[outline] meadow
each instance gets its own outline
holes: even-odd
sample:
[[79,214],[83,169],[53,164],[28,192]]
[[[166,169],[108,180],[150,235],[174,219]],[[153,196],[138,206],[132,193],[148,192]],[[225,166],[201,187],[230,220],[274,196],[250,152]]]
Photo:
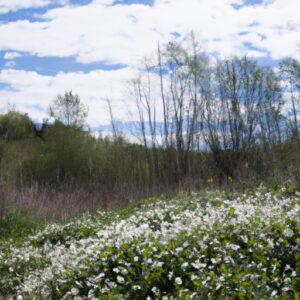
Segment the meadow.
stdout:
[[60,224],[46,224],[42,222],[33,221],[17,215],[6,217],[6,228],[12,222],[21,234],[8,230],[0,237],[0,299],[9,299],[144,299],[299,299],[300,285],[300,193],[285,187],[275,191],[262,186],[256,190],[242,193],[226,193],[218,190],[178,195],[170,200],[163,197],[149,199],[138,205],[131,205],[106,212],[85,215]]

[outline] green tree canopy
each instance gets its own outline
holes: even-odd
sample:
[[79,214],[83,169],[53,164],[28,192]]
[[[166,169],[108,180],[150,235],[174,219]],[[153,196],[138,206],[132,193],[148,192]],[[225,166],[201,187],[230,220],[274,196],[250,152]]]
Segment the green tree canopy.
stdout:
[[14,140],[19,139],[30,138],[34,137],[35,133],[35,127],[33,123],[30,119],[27,114],[23,114],[15,111],[11,111],[6,114],[0,116],[0,138],[6,140]]

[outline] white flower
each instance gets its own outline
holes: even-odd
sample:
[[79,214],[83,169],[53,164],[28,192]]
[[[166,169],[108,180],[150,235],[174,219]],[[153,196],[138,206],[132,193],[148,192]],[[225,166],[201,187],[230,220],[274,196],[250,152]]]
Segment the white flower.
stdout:
[[284,237],[285,236],[288,237],[292,237],[294,234],[293,230],[292,230],[288,228],[283,232]]
[[182,252],[183,250],[183,248],[181,247],[179,247],[175,249],[176,253],[178,254]]
[[158,288],[154,286],[151,290],[154,294],[158,294],[159,293],[159,289]]
[[104,273],[100,273],[95,279],[95,281],[101,281],[105,276],[105,274]]
[[291,278],[288,277],[284,279],[284,283],[287,284],[289,284],[291,282]]
[[121,276],[117,276],[117,282],[121,284],[125,283],[125,279]]
[[232,250],[236,251],[236,250],[240,249],[240,246],[235,244],[230,244],[229,246]]
[[139,257],[137,256],[134,257],[134,262],[138,262],[139,261]]
[[17,300],[23,300],[23,297],[20,295],[18,295],[17,298]]
[[183,247],[185,247],[185,248],[189,246],[189,242],[185,241],[187,242],[184,242]]
[[141,287],[138,285],[134,285],[133,288],[133,290],[141,290]]
[[217,262],[217,260],[213,258],[211,258],[211,260],[212,264],[216,264]]
[[242,235],[241,238],[242,239],[244,243],[248,243],[248,237],[244,235]]
[[286,271],[290,269],[291,268],[290,265],[287,264],[285,267],[284,271]]
[[182,279],[179,277],[178,276],[175,280],[176,284],[181,285],[182,283]]
[[268,244],[270,248],[273,248],[274,246],[274,244],[272,240],[268,239],[267,240]]
[[271,294],[271,297],[275,297],[277,295],[277,291],[275,290],[273,290]]
[[80,291],[76,288],[72,288],[71,290],[71,294],[74,296],[76,296],[79,292]]
[[184,262],[181,266],[182,269],[186,269],[187,265],[188,267],[188,262]]
[[164,262],[157,262],[156,266],[158,267],[162,267],[164,264]]
[[127,275],[128,274],[128,270],[126,269],[122,269],[121,271],[122,275]]

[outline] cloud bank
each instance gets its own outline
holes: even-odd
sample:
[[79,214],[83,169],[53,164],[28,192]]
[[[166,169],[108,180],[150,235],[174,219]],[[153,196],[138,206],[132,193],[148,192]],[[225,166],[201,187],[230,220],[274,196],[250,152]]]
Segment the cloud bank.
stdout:
[[[251,1],[233,0],[157,0],[151,5],[135,3],[131,4],[126,1],[117,4],[110,0],[96,0],[84,5],[77,1],[60,1],[61,7],[50,9],[45,13],[38,16],[38,20],[22,19],[0,24],[0,51],[5,51],[4,58],[10,61],[0,73],[0,82],[6,86],[0,93],[0,107],[4,108],[8,100],[21,109],[29,111],[33,116],[41,118],[45,113],[44,109],[56,95],[68,89],[72,89],[80,94],[85,102],[92,106],[90,120],[92,126],[107,122],[106,112],[99,104],[103,98],[111,95],[118,102],[122,97],[125,81],[132,76],[143,57],[154,52],[158,41],[163,44],[173,39],[183,41],[185,36],[193,30],[196,34],[203,49],[220,57],[235,55],[246,55],[269,61],[281,59],[290,56],[300,60],[300,21],[299,17],[300,5],[299,0],[284,0],[262,1],[251,5]],[[113,64],[120,64],[128,66],[121,70],[97,70],[86,73],[79,72],[67,73],[61,72],[52,76],[43,76],[33,69],[17,70],[18,64],[13,62],[15,58],[19,58],[21,52],[23,56],[30,55],[41,57],[57,57],[64,58],[73,57],[79,64],[100,63],[108,65]],[[0,1],[0,14],[24,8],[46,6],[51,2],[46,0]],[[126,119],[128,114],[118,109],[119,118]]]

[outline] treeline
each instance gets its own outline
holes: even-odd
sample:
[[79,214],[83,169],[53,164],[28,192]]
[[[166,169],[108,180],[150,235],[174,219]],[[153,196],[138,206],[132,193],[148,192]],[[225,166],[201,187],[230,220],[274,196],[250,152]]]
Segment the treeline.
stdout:
[[[195,178],[201,175],[197,171],[202,163],[194,158],[206,153],[212,161],[205,167],[207,176],[212,174],[220,182],[242,176],[244,166],[252,177],[262,180],[272,174],[284,175],[281,171],[281,163],[286,167],[299,165],[299,138],[300,66],[299,62],[291,58],[283,60],[276,71],[268,66],[263,66],[253,59],[236,57],[213,62],[206,54],[200,51],[197,43],[192,35],[190,42],[190,46],[186,48],[177,43],[169,43],[162,51],[159,47],[155,58],[145,62],[141,72],[131,83],[131,90],[136,100],[136,105],[139,118],[139,129],[142,145],[149,150],[148,161],[152,168],[154,178],[165,178],[164,170],[172,170],[172,177],[180,181],[184,178]],[[164,148],[163,168],[156,150]],[[157,122],[158,113],[162,115],[162,123]]]
[[87,108],[81,102],[79,96],[69,92],[58,96],[49,109],[49,115],[55,122],[37,125],[25,114],[12,110],[0,117],[0,175],[2,187],[7,185],[19,188],[37,185],[42,188],[57,189],[67,186],[72,190],[79,189],[95,192],[100,200],[105,196],[107,201],[114,196],[129,199],[143,197],[164,192],[173,192],[180,188],[185,189],[200,188],[211,184],[245,186],[263,181],[300,180],[300,140],[298,119],[300,96],[300,63],[290,58],[282,61],[276,71],[268,66],[263,66],[253,59],[236,57],[225,60],[215,61],[199,50],[197,43],[192,36],[189,48],[176,43],[170,43],[162,49],[158,47],[157,53],[141,67],[141,71],[129,84],[131,97],[135,102],[135,113],[139,119],[135,128],[140,144],[130,144],[117,128],[110,101],[108,104],[113,132],[113,138],[95,137],[86,127]]

